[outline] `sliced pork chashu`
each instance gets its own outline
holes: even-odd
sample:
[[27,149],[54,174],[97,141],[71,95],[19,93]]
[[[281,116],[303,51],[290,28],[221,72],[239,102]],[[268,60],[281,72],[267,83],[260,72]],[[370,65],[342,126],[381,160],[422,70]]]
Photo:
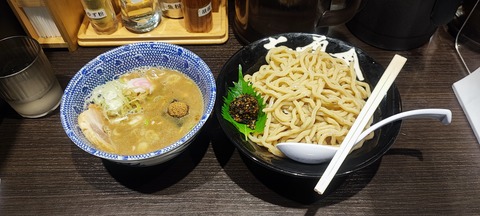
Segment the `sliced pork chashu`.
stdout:
[[111,144],[111,140],[108,135],[104,130],[104,128],[107,122],[105,120],[99,107],[95,105],[90,105],[87,110],[81,113],[78,117],[78,123],[83,133],[89,141],[98,146],[102,149],[106,150],[109,152],[116,152],[115,147]]

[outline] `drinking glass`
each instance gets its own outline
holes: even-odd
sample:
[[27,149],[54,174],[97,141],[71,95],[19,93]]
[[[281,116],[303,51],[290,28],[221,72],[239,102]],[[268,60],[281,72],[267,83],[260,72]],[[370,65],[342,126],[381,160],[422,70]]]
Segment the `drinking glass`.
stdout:
[[161,20],[161,11],[157,0],[120,0],[120,4],[122,21],[123,25],[129,30],[136,33],[142,33],[152,31],[156,27],[157,27]]
[[25,36],[11,36],[0,40],[0,77],[0,97],[4,99],[17,113],[26,118],[36,118],[44,116],[56,109],[60,103],[63,91],[58,81],[55,76],[52,68],[40,45],[35,39]]

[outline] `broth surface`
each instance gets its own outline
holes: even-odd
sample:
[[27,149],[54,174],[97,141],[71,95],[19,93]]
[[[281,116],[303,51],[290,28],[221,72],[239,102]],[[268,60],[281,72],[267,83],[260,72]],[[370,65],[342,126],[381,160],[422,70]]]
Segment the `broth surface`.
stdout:
[[[175,142],[185,135],[189,131],[199,122],[203,112],[203,99],[200,90],[193,80],[182,73],[174,70],[154,68],[148,68],[135,71],[124,75],[118,79],[126,82],[138,78],[146,78],[150,83],[151,92],[144,97],[140,97],[134,112],[128,111],[126,115],[122,116],[105,116],[103,130],[108,136],[107,140],[111,145],[96,145],[101,149],[108,152],[124,155],[131,155],[148,153],[165,147]],[[169,106],[172,102],[182,102],[188,106],[188,111],[186,115],[182,117],[173,117],[169,115],[167,111]],[[90,141],[95,143],[95,139],[90,139],[88,133],[84,133]],[[98,108],[95,103],[88,109]],[[123,94],[132,94],[131,90]]]

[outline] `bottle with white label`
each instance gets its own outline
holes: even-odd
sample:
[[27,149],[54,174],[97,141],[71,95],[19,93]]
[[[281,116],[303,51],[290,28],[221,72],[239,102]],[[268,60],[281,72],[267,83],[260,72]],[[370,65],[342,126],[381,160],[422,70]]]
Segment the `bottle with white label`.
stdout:
[[170,18],[178,19],[183,18],[182,5],[181,0],[160,0],[162,12],[163,16]]
[[185,27],[188,32],[198,33],[203,32],[207,32],[211,31],[213,27],[212,10],[212,4],[211,0],[182,0],[183,12],[185,23]]
[[112,4],[111,0],[81,0],[83,6],[87,17],[88,17],[91,24],[93,28],[97,34],[112,34],[117,30],[118,26],[118,21],[114,10]]

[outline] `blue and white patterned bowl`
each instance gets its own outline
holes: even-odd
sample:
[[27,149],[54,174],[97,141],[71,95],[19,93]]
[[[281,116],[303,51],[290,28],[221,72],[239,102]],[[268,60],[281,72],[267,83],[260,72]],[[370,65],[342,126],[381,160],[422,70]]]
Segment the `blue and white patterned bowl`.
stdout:
[[[65,89],[60,108],[60,113],[62,125],[68,137],[80,148],[92,155],[105,159],[120,163],[136,166],[148,166],[162,163],[180,154],[192,141],[199,132],[209,117],[214,107],[216,95],[216,87],[214,77],[210,69],[204,61],[198,56],[192,52],[179,46],[160,42],[142,42],[122,46],[111,50],[100,55],[88,63],[77,72],[71,80]],[[85,110],[85,101],[90,95],[93,89],[97,86],[117,78],[121,75],[134,69],[142,66],[163,67],[178,70],[194,80],[200,89],[203,96],[204,106],[204,110],[203,115],[199,123],[194,126],[192,130],[179,140],[172,144],[166,147],[153,152],[137,155],[118,155],[102,151],[96,148],[86,139],[78,125],[77,119],[79,114]]]

